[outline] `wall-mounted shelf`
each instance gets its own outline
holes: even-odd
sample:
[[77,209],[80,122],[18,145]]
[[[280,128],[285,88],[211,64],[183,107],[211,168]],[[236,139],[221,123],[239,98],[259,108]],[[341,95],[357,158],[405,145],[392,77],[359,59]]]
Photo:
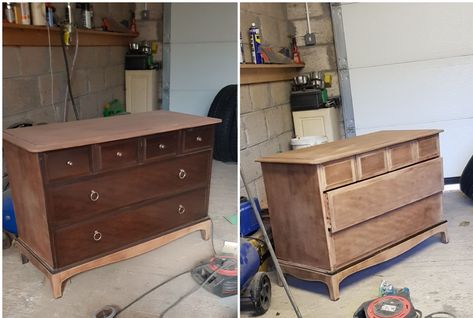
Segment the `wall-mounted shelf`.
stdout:
[[[19,24],[3,23],[3,46],[48,46],[48,32],[47,27],[43,26],[21,25]],[[101,31],[79,29],[79,44],[82,46],[127,46],[130,41],[139,35],[139,33],[124,33]],[[51,27],[50,30],[51,46],[61,46],[60,33],[61,29],[58,27]]]
[[279,81],[289,80],[296,76],[301,69],[306,65],[303,64],[240,64],[240,84],[250,84],[270,82]]

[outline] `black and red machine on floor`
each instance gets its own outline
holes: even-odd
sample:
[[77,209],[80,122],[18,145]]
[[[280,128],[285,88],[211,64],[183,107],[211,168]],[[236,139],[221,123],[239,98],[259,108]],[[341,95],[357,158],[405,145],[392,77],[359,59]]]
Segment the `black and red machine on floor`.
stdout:
[[354,314],[353,318],[415,318],[419,316],[413,305],[408,294],[404,293],[397,293],[399,294],[387,295],[363,303]]

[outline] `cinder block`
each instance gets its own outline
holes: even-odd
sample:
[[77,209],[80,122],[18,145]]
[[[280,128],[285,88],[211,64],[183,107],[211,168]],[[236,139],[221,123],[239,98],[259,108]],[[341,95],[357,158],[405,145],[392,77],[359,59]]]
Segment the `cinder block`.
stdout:
[[[62,105],[64,102],[65,95],[67,83],[66,82],[66,77],[65,73],[54,73],[53,76],[53,83],[51,83],[51,75],[49,74],[43,75],[38,77],[39,83],[39,91],[40,95],[41,105],[45,106],[46,105],[51,105],[53,97],[54,103],[59,103]],[[51,90],[53,92],[51,95]],[[53,91],[52,89],[53,85]]]
[[279,33],[279,21],[275,18],[268,16],[260,15],[261,26],[261,30],[262,42],[267,45],[278,48],[286,45],[286,41],[282,42],[281,37]]
[[124,86],[118,86],[116,87],[111,89],[111,99],[116,99],[120,101],[124,106],[125,104],[125,90]]
[[[79,47],[75,68],[75,70],[81,70],[91,68],[93,68],[97,66],[97,48],[95,47]],[[69,65],[73,64],[72,63],[72,57],[73,51],[71,48],[69,51],[71,55],[71,57],[69,60]]]
[[3,115],[6,116],[21,113],[39,106],[40,102],[38,79],[35,77],[30,77],[26,78],[11,78],[3,80]]
[[256,111],[258,112],[253,112],[245,114],[241,116],[241,128],[246,136],[247,144],[250,146],[260,143],[268,139],[267,129],[266,127],[265,116],[263,111]]
[[78,69],[73,72],[71,80],[72,92],[74,97],[84,95],[88,93],[88,81],[87,70]]
[[304,47],[300,48],[301,55],[302,59],[305,64],[304,72],[332,70],[332,66],[330,62],[328,47],[328,45],[318,45],[310,47]]
[[240,150],[243,149],[245,149],[248,145],[247,137],[245,128],[244,130],[242,127],[239,131],[240,131]]
[[284,114],[283,109],[281,106],[277,106],[265,110],[266,126],[267,124],[269,138],[273,138],[281,134],[285,131],[284,126]]
[[101,117],[104,104],[111,100],[111,91],[106,90],[101,92],[87,95],[80,98],[80,115],[81,119]]
[[282,134],[277,137],[279,142],[280,148],[282,152],[290,150],[290,142],[293,137],[293,133],[291,130],[290,132],[286,132]]
[[3,47],[3,69],[2,74],[4,79],[5,78],[19,76],[21,73],[19,48],[15,47]]
[[96,47],[96,53],[95,51],[96,57],[96,66],[100,68],[101,67],[105,67],[109,65],[110,63],[110,51],[109,47]]
[[49,51],[47,47],[29,47],[23,46],[19,48],[20,58],[21,71],[22,75],[27,76],[44,74],[49,72]]
[[102,3],[96,2],[98,3],[93,3],[94,18],[94,22],[95,26],[100,26],[104,17],[110,16],[109,11],[109,4],[107,3]]
[[330,15],[326,16],[323,16],[319,18],[311,20],[311,27],[313,32],[316,32],[316,43],[321,44],[325,44],[334,43],[334,38],[332,26],[332,20]]
[[249,85],[240,85],[240,114],[242,114],[247,113],[252,111],[252,105],[249,90]]
[[114,47],[110,47],[110,65],[114,65],[123,64],[125,63],[125,57],[127,49],[126,47],[116,46],[112,46]]
[[125,74],[124,65],[112,65],[114,66],[110,66],[105,69],[105,87],[110,88],[121,85],[124,85],[125,78]]
[[249,85],[250,97],[252,102],[252,106],[253,110],[263,109],[268,107],[271,106],[271,101],[270,94],[269,85],[265,83],[261,84]]
[[284,124],[283,123],[284,130],[285,132],[290,131],[292,132],[293,130],[293,125],[292,114],[290,104],[286,104],[281,106],[281,111],[283,116]]
[[[289,20],[302,19],[306,18],[305,3],[287,3],[287,17]],[[330,13],[329,3],[316,3],[312,2],[314,3],[309,3],[309,11],[310,17],[317,17]]]
[[154,40],[158,40],[158,21],[156,20],[140,20],[142,21],[137,21],[137,27],[140,33],[138,37],[133,40],[135,41],[140,41],[147,40],[151,41]]
[[260,163],[254,161],[261,157],[259,151],[259,147],[255,146],[254,147],[250,147],[241,151],[240,154],[240,164],[242,172],[246,181],[251,182],[258,178],[262,176],[262,172],[261,170]]
[[55,113],[54,109],[50,106],[47,106],[39,108],[27,112],[26,114],[26,118],[31,121],[35,123],[52,123],[60,121],[61,116],[59,112]]
[[279,142],[277,138],[273,138],[259,145],[260,149],[261,156],[269,156],[280,152],[280,147]]
[[256,192],[259,202],[260,206],[262,209],[266,209],[268,208],[268,204],[267,199],[265,188],[264,179],[261,177],[254,181],[256,190]]
[[[162,3],[147,3],[147,8],[149,11],[149,19],[152,20],[157,20],[162,19],[163,15],[163,7]],[[135,11],[137,16],[137,19],[140,20],[142,16],[141,13],[144,9],[145,5],[145,3],[138,2],[136,5]],[[138,29],[140,33],[141,33],[141,29]]]
[[291,86],[291,82],[287,81],[283,81],[279,82],[276,82],[270,83],[270,88],[272,101],[272,105],[275,106],[289,103],[290,99]]
[[330,71],[332,72],[327,72],[332,75],[332,86],[329,88],[327,88],[328,93],[329,97],[340,96],[340,92],[339,83],[338,73],[335,71]]
[[91,69],[87,70],[88,76],[88,90],[90,93],[94,93],[102,90],[105,89],[105,73],[104,68],[93,68],[95,69]]

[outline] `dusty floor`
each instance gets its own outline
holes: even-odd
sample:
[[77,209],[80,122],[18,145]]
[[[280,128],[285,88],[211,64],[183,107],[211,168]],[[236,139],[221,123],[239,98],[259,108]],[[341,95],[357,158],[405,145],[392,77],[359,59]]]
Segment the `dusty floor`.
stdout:
[[[447,311],[453,313],[459,318],[473,318],[473,202],[458,191],[444,193],[444,210],[449,226],[450,243],[446,246],[440,242],[438,237],[432,237],[413,249],[394,259],[350,276],[341,283],[341,299],[335,302],[329,300],[326,287],[322,283],[314,282],[307,282],[289,277],[288,282],[299,307],[303,317],[329,318],[351,318],[361,303],[376,297],[379,285],[383,279],[389,281],[397,287],[409,287],[414,307],[423,311],[424,316],[435,311]],[[263,317],[295,317],[290,304],[284,290],[273,283],[273,292],[271,308]],[[242,317],[248,317],[253,316],[246,305],[241,307],[247,311],[242,312]]]
[[[155,285],[181,272],[192,268],[200,262],[209,258],[212,254],[211,242],[202,240],[198,231],[156,250],[132,259],[103,267],[75,276],[65,284],[63,297],[57,300],[52,299],[50,284],[39,271],[30,264],[21,265],[18,253],[14,247],[3,251],[3,317],[26,318],[48,318],[59,317],[76,318],[92,317],[97,310],[108,304],[113,304],[122,307],[135,298]],[[237,241],[237,228],[224,219],[223,215],[231,215],[237,212],[237,166],[214,161],[210,199],[209,215],[214,220],[214,234],[215,248],[219,251],[225,241]],[[236,296],[221,299],[201,288],[166,314],[166,318],[205,317],[226,318],[236,317],[238,304]],[[119,315],[122,318],[145,318],[158,317],[163,310],[182,295],[197,285],[188,274],[173,281],[152,293]]]

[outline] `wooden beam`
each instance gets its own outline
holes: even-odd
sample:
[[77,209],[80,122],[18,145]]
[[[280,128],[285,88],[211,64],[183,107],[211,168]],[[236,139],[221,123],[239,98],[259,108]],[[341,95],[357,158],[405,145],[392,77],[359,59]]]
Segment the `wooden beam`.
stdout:
[[306,66],[303,64],[240,64],[240,84],[251,84],[269,82],[281,81],[290,80],[297,75],[300,70]]

